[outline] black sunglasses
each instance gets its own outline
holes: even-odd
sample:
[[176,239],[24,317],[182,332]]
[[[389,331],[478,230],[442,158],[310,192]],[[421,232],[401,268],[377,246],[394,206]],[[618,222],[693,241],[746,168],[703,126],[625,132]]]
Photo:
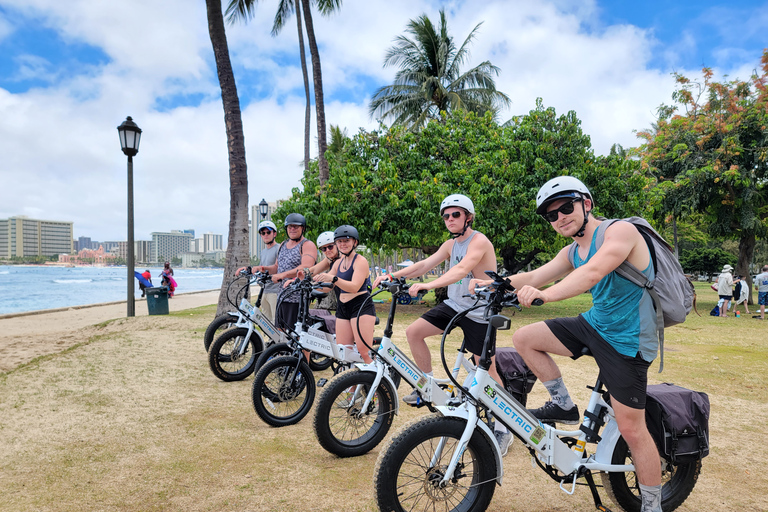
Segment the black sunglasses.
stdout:
[[547,221],[551,223],[557,221],[560,213],[567,215],[571,214],[574,210],[574,203],[582,201],[582,198],[575,198],[570,201],[565,203],[558,208],[554,210],[543,213],[542,215]]
[[270,234],[272,231],[268,229],[265,229],[259,232],[259,234],[263,236],[264,235]]
[[459,211],[455,211],[451,213],[446,213],[442,214],[442,216],[444,220],[448,220],[451,217],[457,219],[461,216],[461,212]]
[[331,245],[327,245],[320,248],[321,251],[324,252],[330,251],[334,246],[333,244],[329,244]]

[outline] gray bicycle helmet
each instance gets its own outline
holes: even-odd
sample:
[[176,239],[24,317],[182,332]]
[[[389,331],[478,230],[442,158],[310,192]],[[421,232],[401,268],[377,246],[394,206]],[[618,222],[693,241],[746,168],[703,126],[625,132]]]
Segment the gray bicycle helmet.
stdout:
[[359,242],[359,234],[356,228],[350,225],[342,225],[337,228],[334,233],[334,241],[342,238],[352,238]]
[[284,221],[284,226],[286,227],[289,225],[300,225],[306,228],[306,220],[304,216],[300,214],[296,213],[292,213],[287,215]]

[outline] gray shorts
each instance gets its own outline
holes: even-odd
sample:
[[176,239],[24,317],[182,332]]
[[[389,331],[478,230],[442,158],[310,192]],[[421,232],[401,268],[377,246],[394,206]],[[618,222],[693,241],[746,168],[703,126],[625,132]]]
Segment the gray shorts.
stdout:
[[588,348],[597,363],[599,370],[599,377],[612,397],[622,404],[635,409],[644,409],[646,400],[647,373],[650,363],[644,360],[639,353],[634,358],[621,354],[599,335],[580,314],[578,317],[558,318],[544,321],[551,331],[566,348],[573,354],[572,359],[577,359],[583,355],[582,351],[584,347]]

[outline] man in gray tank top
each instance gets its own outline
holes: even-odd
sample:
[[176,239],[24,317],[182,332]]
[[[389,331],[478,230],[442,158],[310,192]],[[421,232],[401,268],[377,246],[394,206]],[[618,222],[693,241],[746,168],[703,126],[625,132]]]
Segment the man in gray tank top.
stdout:
[[[469,279],[486,277],[485,271],[497,271],[495,248],[486,236],[472,229],[475,213],[472,201],[464,195],[454,194],[445,198],[441,204],[440,213],[451,236],[433,255],[410,266],[393,273],[393,277],[415,278],[425,274],[444,261],[448,261],[449,270],[437,279],[430,282],[413,284],[408,292],[415,297],[419,291],[448,286],[448,299],[430,310],[406,329],[406,337],[416,363],[422,371],[431,376],[433,372],[431,354],[424,338],[442,334],[451,319],[458,313],[473,305],[474,301],[463,296],[469,294]],[[479,309],[470,313],[458,323],[464,334],[467,349],[480,357],[487,329],[487,322],[482,320],[483,310]],[[511,433],[499,422],[495,422],[496,436],[504,455],[512,439]],[[407,404],[418,405],[421,399],[419,391],[415,390],[403,399]],[[497,372],[494,357],[488,373],[498,382],[503,382]],[[389,279],[386,275],[375,279],[374,288],[383,280]]]
[[[265,246],[260,255],[260,264],[263,266],[271,266],[276,263],[279,246],[275,241],[277,234],[276,225],[272,222],[268,220],[261,222],[258,227],[258,232]],[[280,284],[272,282],[264,285],[264,294],[262,298],[261,309],[264,314],[270,321],[274,322],[277,302],[277,295],[280,290]]]

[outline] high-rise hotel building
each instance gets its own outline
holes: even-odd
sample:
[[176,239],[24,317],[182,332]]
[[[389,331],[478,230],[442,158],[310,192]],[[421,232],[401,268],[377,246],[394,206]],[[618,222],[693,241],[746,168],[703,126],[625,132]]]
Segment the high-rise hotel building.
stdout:
[[169,233],[163,232],[151,232],[152,239],[151,248],[152,255],[151,262],[160,262],[169,261],[173,258],[178,257],[182,254],[190,251],[190,243],[194,238],[193,234],[177,230],[173,230]]
[[56,256],[60,254],[71,254],[73,250],[73,222],[66,222],[31,219],[25,216],[17,216],[6,219],[0,219],[0,257],[6,258],[28,256]]

